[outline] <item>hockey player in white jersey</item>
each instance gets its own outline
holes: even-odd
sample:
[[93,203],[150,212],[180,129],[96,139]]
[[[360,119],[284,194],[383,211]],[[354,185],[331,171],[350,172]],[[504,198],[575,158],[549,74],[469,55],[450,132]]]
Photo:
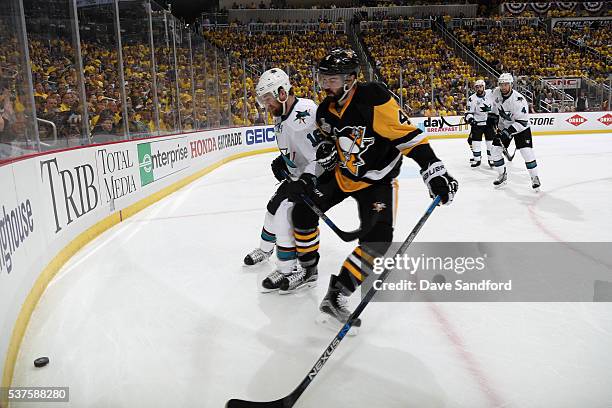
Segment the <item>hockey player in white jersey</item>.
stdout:
[[491,149],[495,135],[494,128],[495,124],[492,115],[493,100],[492,95],[492,90],[486,89],[484,80],[480,79],[474,83],[475,92],[468,99],[468,112],[465,117],[467,122],[471,127],[468,143],[472,151],[473,156],[470,160],[471,167],[477,167],[480,165],[482,156],[481,147],[482,136],[484,135],[486,144],[487,156],[490,167],[493,167],[493,161],[491,157]]
[[493,92],[494,107],[493,112],[499,116],[499,137],[495,138],[492,149],[492,157],[494,161],[494,165],[498,172],[498,177],[493,183],[496,188],[500,187],[507,182],[507,172],[503,155],[503,146],[507,147],[513,138],[517,147],[524,159],[526,167],[530,175],[533,189],[538,191],[540,184],[535,156],[532,146],[532,136],[530,127],[528,102],[524,96],[512,88],[513,78],[510,73],[502,73],[498,80],[498,86]]
[[261,290],[265,292],[279,291],[282,295],[302,288],[316,286],[317,272],[307,273],[298,263],[291,214],[294,203],[289,200],[288,183],[285,178],[286,173],[293,179],[312,177],[313,181],[322,170],[315,160],[320,139],[317,135],[315,120],[317,105],[311,99],[297,98],[294,94],[288,75],[282,69],[274,68],[263,73],[257,83],[256,90],[258,103],[274,115],[275,133],[280,154],[272,163],[271,167],[274,175],[281,183],[277,190],[268,203],[264,223],[261,234],[260,246],[246,256],[244,262],[248,265],[253,265],[270,257],[276,245],[277,267],[262,281]]

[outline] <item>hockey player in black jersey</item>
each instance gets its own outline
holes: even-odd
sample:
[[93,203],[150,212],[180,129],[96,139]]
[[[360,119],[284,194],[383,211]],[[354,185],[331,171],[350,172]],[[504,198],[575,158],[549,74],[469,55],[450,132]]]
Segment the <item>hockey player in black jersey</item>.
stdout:
[[[372,265],[373,258],[384,253],[392,241],[397,183],[395,179],[399,174],[403,156],[407,156],[417,162],[421,168],[421,174],[431,196],[441,195],[442,203],[448,204],[452,201],[459,184],[447,171],[443,163],[438,159],[421,130],[414,126],[384,85],[375,82],[358,83],[359,60],[352,50],[336,49],[322,59],[318,67],[318,83],[328,96],[317,108],[317,125],[324,136],[335,143],[338,159],[331,164],[333,175],[330,180],[315,186],[308,180],[296,180],[291,187],[297,199],[292,215],[299,262],[307,270],[316,270],[319,259],[318,249],[319,241],[318,218],[297,196],[304,193],[309,194],[324,212],[348,197],[353,197],[357,202],[362,228],[368,226],[358,245],[345,260],[338,275],[331,275],[328,291],[319,308],[324,316],[333,318],[342,323],[346,322],[351,313],[346,306],[346,300],[364,280]],[[374,213],[378,213],[375,224],[370,223]],[[319,163],[326,160],[318,155]]]

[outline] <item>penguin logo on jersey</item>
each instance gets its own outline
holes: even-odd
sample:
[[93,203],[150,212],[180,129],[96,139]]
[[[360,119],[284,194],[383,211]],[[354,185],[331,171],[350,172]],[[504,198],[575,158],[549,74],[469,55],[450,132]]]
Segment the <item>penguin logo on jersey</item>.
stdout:
[[374,137],[365,137],[366,131],[366,127],[362,126],[349,126],[339,130],[334,127],[334,133],[336,137],[339,156],[340,166],[350,171],[353,175],[357,176],[359,168],[366,163],[362,159],[363,154],[375,141]]

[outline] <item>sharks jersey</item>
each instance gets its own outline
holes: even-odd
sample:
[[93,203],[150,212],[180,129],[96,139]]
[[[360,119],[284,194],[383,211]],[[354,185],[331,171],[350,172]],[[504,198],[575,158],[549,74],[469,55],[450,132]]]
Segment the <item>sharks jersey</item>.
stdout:
[[306,173],[317,175],[322,171],[315,161],[316,155],[316,148],[320,141],[315,123],[317,106],[315,102],[309,99],[296,98],[295,102],[288,113],[284,116],[275,118],[275,133],[278,147],[284,159],[290,173],[293,178],[298,178],[301,174]]
[[471,95],[468,99],[467,108],[470,113],[466,114],[466,120],[473,116],[477,126],[485,126],[489,115],[492,111],[494,101],[492,95],[493,91],[489,89],[485,89],[483,95],[479,96],[475,93]]
[[529,116],[529,109],[527,100],[522,94],[513,89],[506,98],[501,93],[501,92],[498,86],[493,92],[493,98],[494,104],[493,113],[499,115],[499,130],[508,129],[511,135],[514,135],[521,132],[530,127]]
[[335,169],[335,177],[339,187],[345,192],[353,192],[377,183],[388,181],[398,175],[402,160],[402,154],[408,154],[415,145],[428,142],[421,130],[414,126],[387,89],[381,84],[373,82],[358,83],[354,92],[338,111],[334,102],[327,97],[317,109],[317,123],[323,134],[331,136],[335,141],[338,154],[338,165]]

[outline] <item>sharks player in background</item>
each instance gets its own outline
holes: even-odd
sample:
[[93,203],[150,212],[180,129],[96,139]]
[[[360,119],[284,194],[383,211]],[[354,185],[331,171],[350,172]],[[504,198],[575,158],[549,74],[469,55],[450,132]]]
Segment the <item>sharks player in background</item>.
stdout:
[[280,154],[271,164],[273,174],[281,184],[268,203],[261,235],[260,246],[248,254],[243,261],[247,265],[252,265],[268,259],[276,246],[277,266],[262,282],[262,292],[270,292],[280,290],[280,293],[288,293],[303,287],[316,286],[317,273],[310,274],[309,279],[304,279],[305,272],[297,263],[297,256],[291,218],[293,202],[289,201],[287,188],[290,183],[285,178],[285,173],[296,179],[300,177],[314,179],[321,171],[315,161],[316,149],[321,139],[317,137],[315,121],[317,105],[314,101],[295,97],[288,75],[282,69],[274,68],[262,73],[256,87],[257,99],[261,106],[267,108],[274,117],[276,139]]
[[491,89],[485,89],[485,84],[484,80],[480,79],[474,83],[475,93],[468,98],[468,112],[466,115],[466,121],[471,127],[468,143],[472,151],[473,156],[470,160],[471,167],[477,167],[480,165],[482,156],[481,147],[482,136],[484,135],[486,144],[488,161],[490,167],[495,166],[491,157],[491,149],[495,133],[494,129],[495,125],[495,119],[492,115],[492,108],[493,104],[492,93]]
[[530,127],[528,102],[524,96],[513,88],[513,78],[511,73],[502,73],[498,80],[498,86],[493,92],[494,107],[493,112],[499,116],[499,137],[495,138],[492,149],[492,157],[494,161],[494,165],[498,172],[498,177],[493,183],[496,189],[507,183],[507,171],[502,153],[504,146],[508,147],[513,138],[518,149],[525,160],[525,164],[531,178],[532,188],[538,192],[540,185],[536,160],[532,145],[532,136]]

